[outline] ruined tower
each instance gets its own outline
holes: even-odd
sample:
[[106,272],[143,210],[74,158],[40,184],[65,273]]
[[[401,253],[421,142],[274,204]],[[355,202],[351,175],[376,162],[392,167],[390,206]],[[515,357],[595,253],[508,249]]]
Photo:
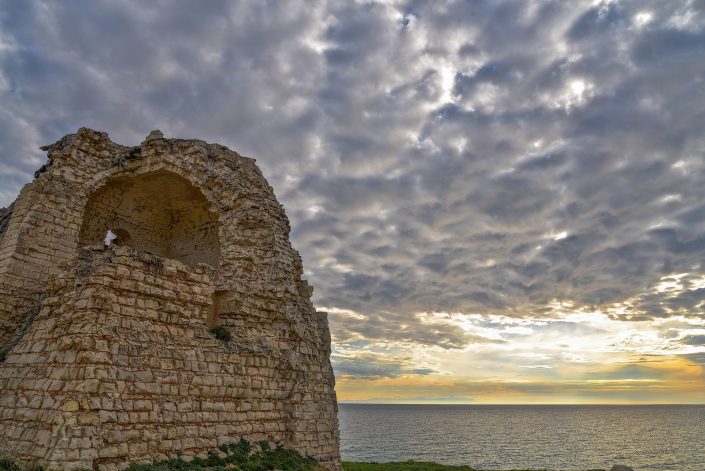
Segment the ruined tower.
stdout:
[[[312,289],[302,278],[302,259],[289,243],[289,221],[254,161],[222,146],[197,140],[166,139],[156,130],[138,147],[114,144],[106,134],[83,128],[47,147],[49,161],[11,205],[0,213],[0,455],[51,468],[118,469],[130,462],[163,459],[180,453],[187,457],[242,438],[282,443],[316,459],[330,469],[340,469],[337,411],[326,313],[316,312],[310,300]],[[102,246],[108,228],[118,236],[117,245]]]

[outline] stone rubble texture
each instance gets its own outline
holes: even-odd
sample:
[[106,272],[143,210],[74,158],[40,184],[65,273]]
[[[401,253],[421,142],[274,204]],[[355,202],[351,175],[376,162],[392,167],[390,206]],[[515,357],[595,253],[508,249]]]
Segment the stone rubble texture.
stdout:
[[[83,128],[45,148],[50,159],[12,205],[0,211],[0,357],[0,455],[51,469],[122,469],[130,462],[145,462],[175,457],[177,452],[188,458],[242,438],[281,443],[313,457],[331,470],[340,470],[338,422],[327,317],[310,303],[312,289],[303,278],[301,256],[289,245],[289,221],[254,161],[219,145],[196,140],[167,139],[154,130],[140,146],[126,147],[113,143],[105,133]],[[229,330],[231,341],[217,340],[208,329],[217,325]],[[103,247],[101,242],[108,228],[118,235],[118,246]]]

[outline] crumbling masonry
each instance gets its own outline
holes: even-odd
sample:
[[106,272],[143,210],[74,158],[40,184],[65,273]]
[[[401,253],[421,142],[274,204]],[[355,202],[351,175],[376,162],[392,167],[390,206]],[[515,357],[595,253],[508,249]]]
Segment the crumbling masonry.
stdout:
[[[106,134],[84,128],[45,148],[50,159],[12,205],[0,211],[0,359],[0,455],[49,468],[113,470],[134,462],[195,455],[241,439],[277,441],[314,457],[330,469],[340,469],[338,424],[327,317],[311,305],[312,288],[303,280],[301,259],[288,240],[290,227],[286,215],[254,161],[224,147],[195,140],[167,139],[154,130],[140,146],[126,147],[111,142]],[[102,247],[102,239],[109,228],[118,236],[118,246]],[[220,325],[232,335],[229,341],[216,339],[209,329]]]

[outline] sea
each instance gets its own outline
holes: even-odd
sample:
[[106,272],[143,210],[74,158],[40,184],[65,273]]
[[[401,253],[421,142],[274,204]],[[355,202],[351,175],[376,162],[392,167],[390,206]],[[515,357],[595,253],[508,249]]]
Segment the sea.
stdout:
[[467,465],[484,470],[535,469],[564,470],[609,469],[616,463],[643,470],[705,471],[705,405],[650,405],[646,406],[598,405],[398,405],[341,403],[339,407],[342,459],[348,461],[383,462],[413,460],[429,461],[454,465]]

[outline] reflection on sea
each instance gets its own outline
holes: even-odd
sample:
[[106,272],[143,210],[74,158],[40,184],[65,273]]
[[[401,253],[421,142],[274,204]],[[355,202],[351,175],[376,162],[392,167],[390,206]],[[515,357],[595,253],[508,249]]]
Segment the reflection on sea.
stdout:
[[583,470],[591,468],[609,469],[613,464],[625,464],[640,470],[656,469],[660,470],[705,471],[705,406],[509,406],[340,404],[341,453],[344,460],[385,462],[411,459],[441,462],[445,464],[464,464],[487,470],[522,468],[542,468],[568,470]]

